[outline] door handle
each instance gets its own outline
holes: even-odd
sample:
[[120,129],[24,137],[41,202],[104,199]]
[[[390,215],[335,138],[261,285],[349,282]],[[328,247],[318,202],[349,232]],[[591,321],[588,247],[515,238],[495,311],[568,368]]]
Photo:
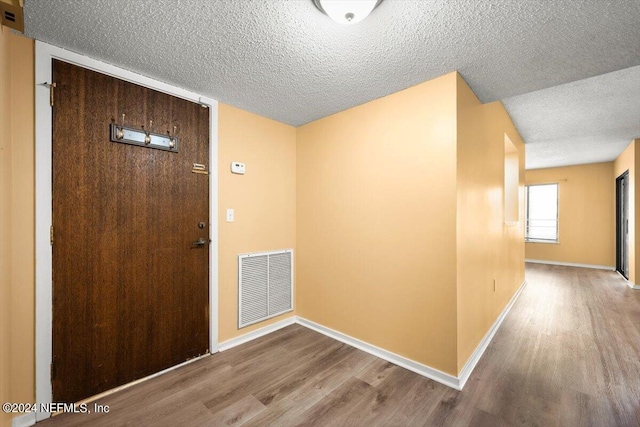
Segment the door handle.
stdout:
[[206,245],[207,244],[207,240],[203,238],[199,238],[197,241],[193,242],[192,247],[201,247]]

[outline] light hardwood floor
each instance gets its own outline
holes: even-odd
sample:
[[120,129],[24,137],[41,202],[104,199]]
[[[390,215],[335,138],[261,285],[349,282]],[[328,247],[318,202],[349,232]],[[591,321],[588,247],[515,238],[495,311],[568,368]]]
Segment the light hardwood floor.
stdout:
[[393,426],[429,425],[474,426],[536,425],[543,426],[640,426],[640,291],[630,289],[616,273],[606,271],[543,265],[527,265],[528,284],[485,353],[461,393],[300,326],[294,325],[233,349],[203,359],[154,379],[101,399],[98,403],[110,406],[110,414],[62,414],[37,425],[42,426],[197,426],[201,425],[288,426],[298,425]]

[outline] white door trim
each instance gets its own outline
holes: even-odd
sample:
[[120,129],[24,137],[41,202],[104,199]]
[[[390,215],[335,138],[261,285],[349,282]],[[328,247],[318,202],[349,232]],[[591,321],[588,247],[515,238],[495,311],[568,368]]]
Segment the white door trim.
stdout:
[[[35,48],[35,100],[36,134],[35,175],[36,193],[35,216],[36,296],[35,307],[36,313],[36,403],[52,403],[52,387],[50,375],[50,366],[52,358],[52,250],[49,239],[49,233],[52,217],[52,112],[49,103],[49,90],[46,84],[52,82],[52,60],[57,59],[178,97],[208,106],[210,113],[210,239],[210,353],[218,352],[218,172],[217,168],[218,152],[218,102],[191,92],[52,45],[36,41]],[[39,412],[35,415],[38,421],[50,417],[50,412]]]

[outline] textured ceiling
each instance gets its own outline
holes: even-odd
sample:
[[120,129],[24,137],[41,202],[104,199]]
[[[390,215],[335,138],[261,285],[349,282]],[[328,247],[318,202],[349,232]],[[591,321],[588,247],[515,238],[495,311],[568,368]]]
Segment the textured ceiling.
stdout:
[[510,98],[503,101],[522,137],[527,141],[526,150],[526,160],[528,169],[600,162],[614,160],[634,138],[640,137],[640,65],[631,68]]
[[[634,66],[640,65],[640,0],[634,0],[386,0],[363,22],[350,26],[336,24],[316,9],[310,0],[84,0],[25,0],[25,23],[27,35],[194,91],[255,113],[297,126],[453,71],[458,70],[483,102],[500,100]],[[512,98],[510,105],[524,108],[519,98]],[[537,135],[533,125],[524,139]],[[518,115],[514,114],[517,123],[528,126]],[[536,143],[532,145],[527,154],[534,156]],[[546,131],[546,124],[539,123],[539,131]]]

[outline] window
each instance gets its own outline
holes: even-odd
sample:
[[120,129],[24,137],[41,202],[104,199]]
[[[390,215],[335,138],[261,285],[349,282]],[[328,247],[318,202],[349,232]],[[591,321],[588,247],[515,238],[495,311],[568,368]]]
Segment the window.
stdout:
[[525,241],[556,243],[558,242],[558,184],[547,184],[543,185],[532,185],[526,186],[526,218]]

